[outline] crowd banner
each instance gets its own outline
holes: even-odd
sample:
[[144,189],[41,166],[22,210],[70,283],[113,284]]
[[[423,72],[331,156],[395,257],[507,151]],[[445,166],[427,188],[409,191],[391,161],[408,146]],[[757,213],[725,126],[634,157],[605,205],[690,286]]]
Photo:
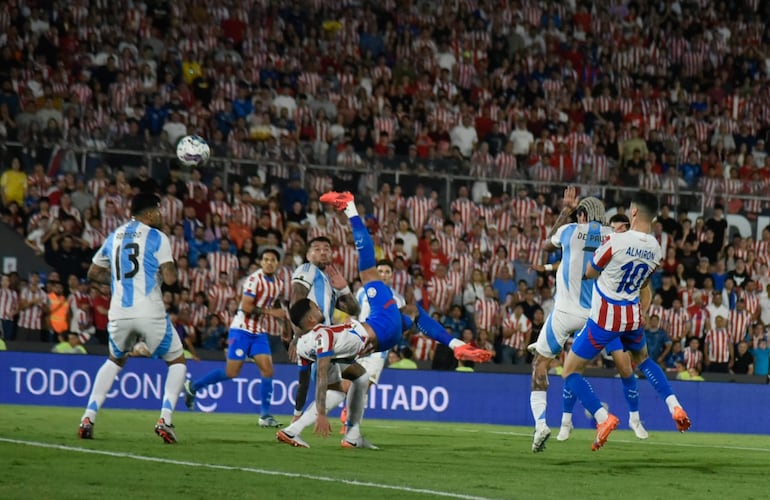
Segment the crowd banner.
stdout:
[[[385,369],[378,385],[372,386],[366,414],[368,418],[382,419],[532,426],[529,402],[530,376],[517,374],[468,373]],[[105,359],[97,356],[0,352],[0,404],[7,404],[85,407],[97,371]],[[763,418],[770,406],[770,387],[766,385],[706,382],[673,382],[674,388],[692,419],[694,432],[770,434],[770,419]],[[162,361],[138,358],[129,360],[118,376],[104,408],[143,409],[157,410],[160,406],[166,369]],[[247,365],[238,378],[217,384],[198,392],[196,411],[259,414],[261,380],[255,366]],[[644,424],[650,430],[675,430],[665,404],[646,381],[640,380],[640,410]],[[293,410],[297,368],[290,365],[277,365],[275,369],[273,401],[275,414],[289,414]],[[616,378],[592,378],[591,383],[600,397],[621,420],[621,428],[626,428],[627,411],[620,380]],[[560,422],[562,380],[552,375],[548,399],[548,422],[556,428]],[[195,378],[221,366],[222,362],[192,361],[188,363],[190,376]],[[578,403],[574,420],[576,427],[589,428],[591,421]],[[178,411],[187,411],[180,399]]]

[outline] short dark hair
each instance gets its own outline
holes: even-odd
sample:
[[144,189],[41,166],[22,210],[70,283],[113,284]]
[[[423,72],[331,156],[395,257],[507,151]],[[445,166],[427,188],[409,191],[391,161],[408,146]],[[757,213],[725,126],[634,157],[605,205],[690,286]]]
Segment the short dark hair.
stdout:
[[266,253],[271,253],[275,256],[276,260],[280,261],[281,257],[280,253],[277,249],[273,248],[265,248],[260,254],[260,259],[262,259]]
[[326,243],[330,245],[331,247],[331,241],[328,237],[324,236],[318,236],[314,238],[313,238],[309,241],[308,242],[307,247],[310,248],[313,244],[317,242],[322,243]]
[[658,198],[652,193],[645,190],[640,190],[635,193],[632,198],[632,202],[636,207],[647,215],[651,219],[658,211]]
[[139,215],[145,211],[160,207],[160,200],[155,194],[149,193],[137,193],[131,201],[131,214],[135,216]]
[[609,223],[611,224],[616,223],[622,223],[628,225],[630,225],[630,221],[627,215],[623,214],[615,214],[609,219]]
[[302,298],[290,307],[289,312],[289,316],[291,321],[295,326],[300,327],[302,322],[310,311],[312,302],[309,298]]
[[392,271],[393,269],[393,264],[391,260],[387,259],[381,259],[376,262],[376,267],[383,266],[388,266]]

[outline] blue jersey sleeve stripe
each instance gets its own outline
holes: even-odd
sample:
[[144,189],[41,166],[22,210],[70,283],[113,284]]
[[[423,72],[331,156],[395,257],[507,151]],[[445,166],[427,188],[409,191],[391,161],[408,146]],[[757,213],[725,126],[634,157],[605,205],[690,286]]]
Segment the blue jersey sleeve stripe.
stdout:
[[145,276],[145,296],[149,296],[152,291],[157,285],[157,274],[159,270],[158,260],[156,254],[160,248],[161,238],[159,231],[153,229],[148,233],[145,245],[145,254],[143,259],[143,263]]
[[318,353],[317,356],[319,359],[322,358],[330,357],[334,355],[334,351],[326,351],[328,352]]

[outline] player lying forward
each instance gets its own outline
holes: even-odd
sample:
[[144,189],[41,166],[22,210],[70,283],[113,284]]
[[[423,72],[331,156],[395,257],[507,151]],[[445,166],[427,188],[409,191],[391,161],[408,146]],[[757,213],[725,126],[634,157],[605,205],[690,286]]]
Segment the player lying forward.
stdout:
[[[339,355],[328,346],[347,345],[351,335],[360,337],[361,341],[357,355],[362,355],[389,350],[398,344],[405,329],[410,329],[413,323],[427,336],[452,348],[456,358],[485,363],[491,359],[491,353],[474,347],[451,337],[442,326],[419,307],[410,309],[407,316],[399,310],[389,287],[380,280],[377,270],[373,244],[367,229],[358,214],[352,194],[331,192],[323,195],[320,201],[333,205],[337,210],[344,211],[350,220],[356,247],[359,253],[359,274],[371,307],[371,312],[366,322],[351,321],[343,325],[331,326],[322,325],[323,315],[317,305],[308,299],[299,300],[290,308],[290,319],[302,334],[298,347],[298,355],[302,344],[306,361],[317,361],[316,374],[316,401],[296,422],[276,434],[279,440],[297,446],[308,447],[295,439],[302,430],[315,420],[315,432],[327,437],[330,429],[326,413],[331,406],[327,405],[328,374],[332,359],[350,355],[350,349]],[[357,446],[359,442],[356,437],[359,433],[360,413],[349,406],[348,415],[348,433],[343,441],[343,446]],[[309,369],[301,369],[297,400],[302,399],[309,383]],[[317,345],[316,353],[312,354],[310,346],[315,341]],[[363,377],[364,392],[367,378]],[[354,386],[361,377],[357,377]],[[312,331],[314,336],[307,336]]]

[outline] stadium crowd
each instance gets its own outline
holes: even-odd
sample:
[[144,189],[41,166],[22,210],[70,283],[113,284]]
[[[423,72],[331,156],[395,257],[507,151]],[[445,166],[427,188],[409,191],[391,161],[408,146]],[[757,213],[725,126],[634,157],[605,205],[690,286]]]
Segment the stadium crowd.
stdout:
[[[242,278],[256,267],[260,249],[278,247],[284,259],[278,272],[287,301],[291,271],[303,261],[307,240],[326,235],[335,243],[335,262],[352,284],[356,281],[356,254],[346,222],[319,206],[318,194],[332,188],[356,190],[381,257],[393,260],[396,291],[432,310],[453,333],[495,351],[497,363],[527,363],[526,347],[537,335],[553,303],[553,276],[538,266],[559,259],[541,250],[561,205],[560,193],[566,183],[581,183],[584,195],[600,195],[608,208],[625,206],[629,187],[666,192],[655,230],[666,257],[654,283],[657,293],[646,324],[652,358],[687,377],[707,370],[767,375],[770,316],[769,227],[756,239],[729,234],[724,214],[739,213],[754,221],[770,211],[770,160],[765,149],[770,123],[770,40],[764,22],[770,1],[747,0],[731,5],[707,0],[644,2],[449,1],[403,2],[210,0],[193,2],[76,0],[53,6],[32,1],[0,2],[0,134],[9,144],[2,149],[2,216],[54,270],[44,277],[3,275],[0,308],[5,339],[54,341],[76,332],[82,342],[105,342],[109,289],[83,281],[90,257],[110,231],[123,222],[131,195],[142,190],[161,194],[164,229],[170,236],[184,291],[164,297],[188,349],[221,349]],[[220,170],[164,171],[117,155],[80,166],[67,151],[76,148],[170,152],[178,139],[191,132],[207,138],[217,161],[232,173],[225,183]],[[446,367],[451,357],[417,334],[410,339],[415,358]],[[469,178],[452,185],[450,205],[441,203],[446,173]],[[287,342],[289,326],[276,320],[273,335]],[[708,211],[693,221],[686,213],[700,206],[699,192]],[[243,164],[218,161],[255,160],[260,168],[249,172]],[[340,167],[335,169],[303,168],[308,164]],[[376,175],[377,167],[399,175]]]

